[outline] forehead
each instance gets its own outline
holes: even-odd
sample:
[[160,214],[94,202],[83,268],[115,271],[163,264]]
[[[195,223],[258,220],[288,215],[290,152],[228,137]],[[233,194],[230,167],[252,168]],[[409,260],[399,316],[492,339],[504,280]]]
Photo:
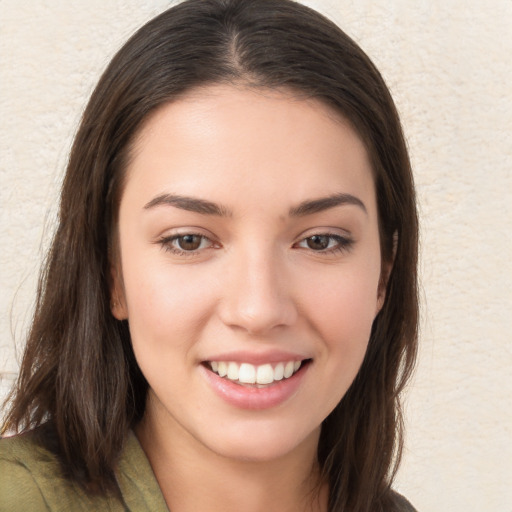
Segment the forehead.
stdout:
[[225,202],[244,194],[300,202],[305,197],[320,196],[335,192],[366,194],[373,195],[373,179],[367,152],[360,138],[344,118],[319,100],[301,98],[288,91],[253,89],[223,85],[194,89],[184,97],[160,107],[144,124],[134,142],[130,162],[127,169],[127,189],[131,185],[139,194],[154,195],[160,192],[176,192],[204,196]]
[[[147,143],[147,139],[152,137],[160,129],[173,124],[175,128],[187,129],[192,126],[196,130],[201,127],[196,125],[196,121],[201,121],[201,126],[206,127],[207,121],[213,121],[217,132],[220,126],[219,121],[229,124],[237,124],[239,132],[246,127],[259,135],[255,142],[262,139],[270,127],[277,131],[285,126],[281,121],[295,120],[299,121],[295,126],[293,135],[307,134],[304,129],[312,124],[316,126],[321,124],[324,129],[329,125],[345,129],[353,130],[350,122],[338,111],[321,100],[290,89],[281,88],[273,89],[262,87],[253,87],[246,85],[213,84],[194,88],[178,98],[160,106],[143,121],[134,139],[132,146],[135,152]],[[354,129],[353,135],[358,138]]]

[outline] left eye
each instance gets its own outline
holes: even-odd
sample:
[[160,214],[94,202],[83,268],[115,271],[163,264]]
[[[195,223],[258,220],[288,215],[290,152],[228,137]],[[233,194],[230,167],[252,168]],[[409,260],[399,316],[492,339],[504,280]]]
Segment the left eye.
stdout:
[[297,244],[298,247],[310,249],[319,252],[324,251],[328,251],[334,249],[342,249],[349,245],[349,241],[341,236],[328,234],[316,234],[318,235],[313,235],[302,240]]
[[195,234],[185,234],[181,235],[175,235],[161,241],[170,251],[183,252],[193,252],[210,246],[212,242],[206,236]]
[[192,251],[200,249],[205,242],[205,238],[199,235],[192,234],[183,235],[178,237],[174,240],[180,249],[187,251]]

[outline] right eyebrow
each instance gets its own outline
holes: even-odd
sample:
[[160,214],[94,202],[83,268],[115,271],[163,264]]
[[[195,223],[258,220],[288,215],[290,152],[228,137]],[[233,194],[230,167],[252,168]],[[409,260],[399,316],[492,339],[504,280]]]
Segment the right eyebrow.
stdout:
[[171,206],[188,211],[194,212],[205,215],[211,215],[225,217],[233,215],[228,209],[221,205],[203,199],[186,196],[165,193],[157,196],[147,203],[143,208],[147,210],[160,206]]
[[311,200],[307,200],[290,209],[289,216],[302,216],[309,215],[342,205],[354,205],[360,208],[364,213],[368,213],[365,205],[359,198],[353,195],[345,193],[340,193]]

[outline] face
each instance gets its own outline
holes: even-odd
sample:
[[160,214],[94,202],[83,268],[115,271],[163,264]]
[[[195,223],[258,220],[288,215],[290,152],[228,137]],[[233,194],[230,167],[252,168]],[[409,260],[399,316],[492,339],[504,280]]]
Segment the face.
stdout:
[[113,298],[117,303],[112,313],[119,319],[128,319],[136,359],[150,386],[145,420],[159,425],[173,435],[227,457],[266,460],[285,455],[317,441],[321,423],[343,397],[358,371],[365,353],[373,321],[385,297],[380,289],[381,261],[375,193],[371,168],[364,146],[349,124],[317,100],[302,100],[282,92],[216,86],[194,91],[184,98],[164,106],[147,121],[134,144],[119,212],[119,260],[114,270]]

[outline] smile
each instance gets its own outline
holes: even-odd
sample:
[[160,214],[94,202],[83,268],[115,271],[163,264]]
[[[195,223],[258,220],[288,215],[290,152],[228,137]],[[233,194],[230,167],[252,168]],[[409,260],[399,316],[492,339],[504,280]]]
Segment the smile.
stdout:
[[274,365],[269,363],[260,365],[255,365],[248,363],[240,363],[232,361],[209,361],[207,364],[211,370],[219,376],[238,383],[242,385],[269,385],[275,382],[287,379],[293,376],[301,367],[303,361],[292,361],[280,362]]

